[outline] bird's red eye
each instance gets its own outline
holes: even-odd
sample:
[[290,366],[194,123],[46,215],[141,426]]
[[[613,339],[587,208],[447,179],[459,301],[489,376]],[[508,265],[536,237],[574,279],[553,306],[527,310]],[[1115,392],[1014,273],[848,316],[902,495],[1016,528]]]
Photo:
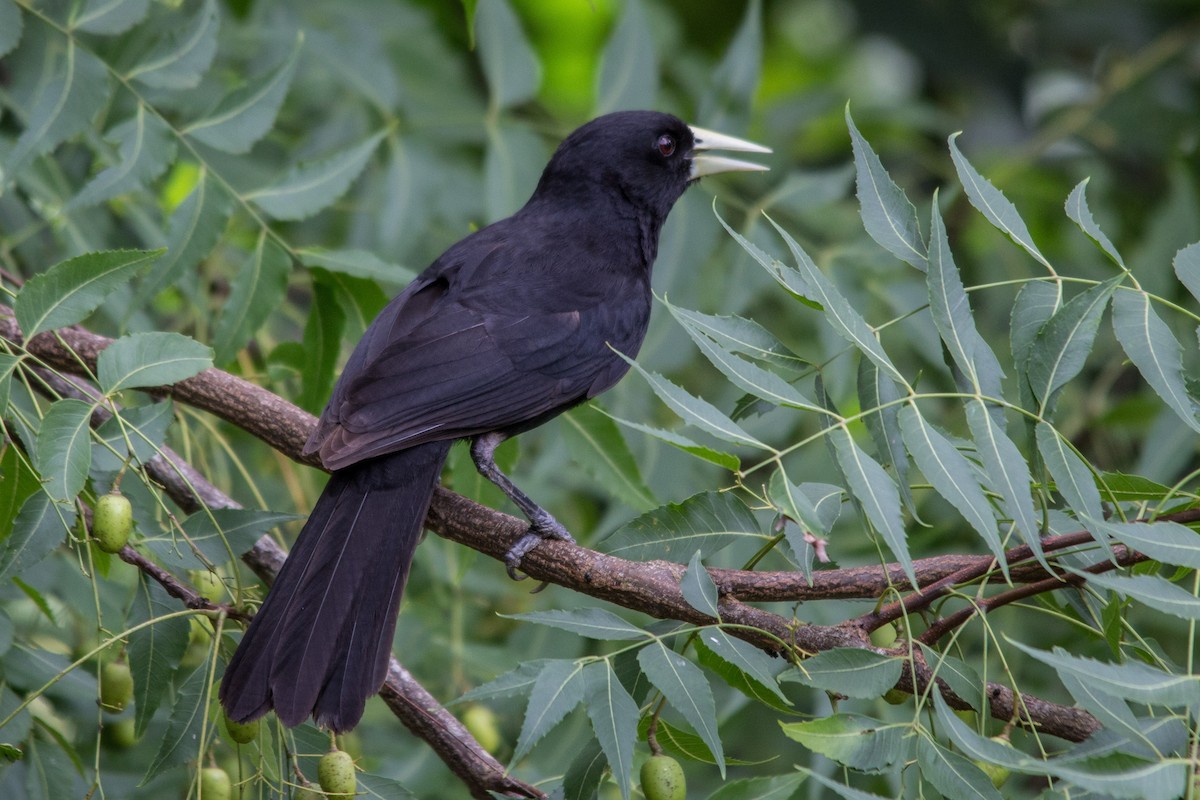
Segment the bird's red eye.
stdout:
[[663,134],[658,137],[656,144],[658,150],[663,156],[668,157],[672,155],[676,148],[676,141],[674,137],[669,134]]

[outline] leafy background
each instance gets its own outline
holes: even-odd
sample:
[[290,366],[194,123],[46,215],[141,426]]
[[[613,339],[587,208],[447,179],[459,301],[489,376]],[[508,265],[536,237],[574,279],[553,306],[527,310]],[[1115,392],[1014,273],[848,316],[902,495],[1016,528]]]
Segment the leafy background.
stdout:
[[[10,445],[3,450],[0,740],[24,752],[0,774],[4,797],[195,795],[194,763],[215,760],[244,784],[244,797],[270,796],[286,778],[276,729],[240,750],[209,722],[200,741],[180,744],[220,664],[179,605],[140,581],[135,569],[82,544],[70,498],[107,492],[129,451],[144,459],[164,440],[250,510],[186,520],[132,471],[123,478],[145,549],[180,576],[206,565],[177,544],[181,526],[226,581],[225,600],[255,598],[254,581],[230,558],[275,524],[286,539],[324,479],[276,454],[231,424],[127,390],[177,380],[213,363],[318,412],[344,354],[388,297],[454,240],[520,207],[557,141],[583,120],[616,108],[651,107],[774,146],[770,174],[709,181],[683,198],[666,228],[653,282],[661,301],[635,372],[601,401],[504,446],[521,484],[588,544],[628,557],[690,561],[695,545],[647,540],[647,530],[707,531],[705,564],[740,568],[773,541],[758,567],[793,570],[813,557],[791,524],[775,542],[770,505],[816,523],[839,567],[962,552],[987,553],[989,545],[942,495],[952,490],[915,451],[911,496],[886,493],[892,461],[856,413],[879,406],[859,368],[872,363],[922,398],[907,427],[927,421],[983,468],[984,518],[1017,518],[1019,530],[1067,530],[1045,482],[1067,474],[1014,412],[1006,420],[1023,456],[972,449],[998,417],[954,392],[1004,372],[1003,396],[1046,420],[1106,481],[1106,512],[1187,511],[1195,495],[1196,250],[1177,252],[1200,237],[1196,119],[1200,88],[1200,21],[1190,2],[1055,4],[852,3],[835,0],[706,4],[641,0],[281,3],[234,0],[0,2],[0,257],[25,334],[79,321],[120,341],[96,383],[126,406],[121,424],[88,436],[89,403],[39,399],[13,348],[0,362]],[[567,686],[566,701],[640,669],[670,703],[663,724],[701,736],[678,745],[694,796],[823,795],[823,779],[890,796],[956,794],[935,765],[1008,759],[966,735],[1000,733],[1005,722],[976,717],[965,734],[932,701],[888,707],[861,663],[837,715],[825,693],[760,673],[770,702],[704,643],[686,651],[682,694],[672,695],[663,672],[678,656],[656,643],[637,651],[578,635],[596,602],[558,587],[533,596],[476,553],[431,536],[418,551],[395,652],[445,702],[470,691],[495,714],[502,756],[519,776],[550,791],[578,754],[620,749],[595,736],[594,703],[569,703],[532,721],[549,688]],[[1183,613],[1108,593],[1040,595],[967,627],[948,650],[983,676],[1056,701],[1084,703],[1069,681],[1098,684],[1136,705],[1138,718],[1192,705],[1148,752],[1078,753],[1054,775],[1102,794],[1173,797],[1196,765],[1195,570],[1146,570],[1177,581]],[[451,796],[460,791],[443,764],[375,704],[349,743],[380,796]],[[943,230],[970,296],[970,314],[929,315],[930,278],[902,263]],[[128,629],[155,618],[127,641],[139,688],[133,706],[118,717],[97,711],[96,672],[116,646],[66,667]],[[1048,286],[1080,301],[1041,345],[1072,363],[1017,361],[1053,300],[1034,288],[1013,317],[1022,286]],[[724,374],[707,354],[730,352],[730,326],[694,312],[754,319],[760,350],[750,377]],[[872,611],[868,601],[770,605],[804,623],[831,624]],[[842,304],[880,330],[881,350],[865,358],[828,319]],[[875,173],[871,152],[916,208],[896,198],[871,213],[855,180]],[[495,507],[504,506],[457,448],[445,484]],[[787,453],[781,464],[815,508],[782,488],[771,450],[712,435],[730,415],[750,438]],[[1030,459],[1036,492],[1027,508],[996,489],[995,474]],[[685,429],[656,375],[712,405]],[[1055,789],[1024,761],[1004,791],[1018,797]],[[1176,679],[1174,694],[1136,694],[1141,662]],[[765,403],[782,389],[763,370],[837,417]],[[836,745],[854,728],[877,730],[872,758]],[[1049,649],[1133,666],[1104,683],[1095,668]],[[1036,757],[1059,752],[1063,744],[1014,733],[1014,744]],[[673,627],[623,612],[625,623],[682,644]],[[1085,491],[1059,504],[1079,521],[1100,503]],[[763,211],[815,262],[806,276]],[[1154,379],[1147,365],[1178,349],[1181,365]],[[845,465],[858,453],[890,467],[855,475]],[[526,683],[478,688],[525,663]],[[1014,210],[990,205],[982,176],[1003,189]],[[294,747],[316,754],[324,739],[302,728]],[[727,466],[735,455],[743,468],[742,493],[715,493],[737,484]],[[690,716],[681,707],[707,692],[712,711]],[[627,771],[617,770],[605,796],[631,791]],[[1197,545],[1184,537],[1174,561],[1187,567]],[[576,608],[565,629],[540,614]],[[55,678],[43,695],[11,717],[24,697]],[[914,220],[891,245],[881,229]],[[957,270],[929,271],[952,290]],[[960,352],[949,334],[974,328]],[[799,788],[798,763],[818,775]],[[693,604],[711,597],[697,576]],[[824,301],[824,315],[792,296]],[[940,228],[929,212],[937,188]]]

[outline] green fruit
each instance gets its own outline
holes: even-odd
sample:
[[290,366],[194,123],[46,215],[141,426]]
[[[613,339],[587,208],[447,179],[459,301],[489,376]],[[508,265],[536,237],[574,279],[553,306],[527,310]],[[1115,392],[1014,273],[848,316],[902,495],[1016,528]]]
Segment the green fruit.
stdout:
[[895,642],[898,636],[896,626],[890,622],[877,628],[870,633],[870,640],[873,645],[880,648],[890,648]]
[[291,800],[324,800],[325,796],[316,790],[306,786],[304,787],[296,788],[291,795]]
[[128,499],[117,491],[98,498],[93,511],[92,534],[101,550],[108,553],[118,553],[127,543],[133,527],[132,506]]
[[686,783],[684,774],[678,761],[667,755],[654,755],[643,764],[640,773],[641,786],[647,800],[686,800]]
[[910,696],[907,692],[902,691],[898,689],[892,688],[887,691],[882,697],[887,704],[896,705],[901,705],[905,703],[909,700]]
[[995,788],[999,789],[1006,783],[1010,776],[1010,770],[1006,767],[977,760],[973,763],[986,774]]
[[472,736],[484,750],[494,754],[502,744],[502,740],[498,727],[496,715],[489,707],[481,705],[470,705],[462,715],[462,722]]
[[188,574],[191,581],[200,595],[214,603],[221,602],[225,595],[225,586],[219,575],[207,570],[190,570]]
[[974,729],[978,727],[978,715],[974,710],[968,709],[954,709],[953,712],[957,717],[967,725]]
[[255,740],[259,731],[259,722],[257,719],[246,723],[241,723],[231,719],[228,715],[223,715],[225,728],[231,739],[238,744],[246,744]]
[[134,719],[126,717],[106,725],[105,730],[109,742],[118,749],[129,749],[135,745],[137,741],[136,728]]
[[100,680],[100,698],[101,706],[107,711],[116,713],[123,710],[133,695],[134,684],[130,668],[123,660],[106,663],[101,671]]
[[356,778],[353,760],[349,753],[339,750],[332,750],[321,757],[318,766],[318,782],[323,791],[334,800],[350,800],[356,792]]
[[230,777],[226,771],[218,767],[210,767],[201,769],[199,784],[200,789],[199,800],[230,800],[232,796],[232,785]]

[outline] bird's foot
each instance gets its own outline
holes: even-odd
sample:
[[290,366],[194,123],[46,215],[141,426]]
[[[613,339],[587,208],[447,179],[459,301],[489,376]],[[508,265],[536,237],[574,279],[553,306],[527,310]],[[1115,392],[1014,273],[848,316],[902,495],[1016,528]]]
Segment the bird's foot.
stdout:
[[543,540],[554,539],[574,543],[575,539],[553,516],[541,509],[531,517],[530,529],[509,549],[505,557],[506,571],[512,580],[522,580],[526,577],[517,573],[523,558]]

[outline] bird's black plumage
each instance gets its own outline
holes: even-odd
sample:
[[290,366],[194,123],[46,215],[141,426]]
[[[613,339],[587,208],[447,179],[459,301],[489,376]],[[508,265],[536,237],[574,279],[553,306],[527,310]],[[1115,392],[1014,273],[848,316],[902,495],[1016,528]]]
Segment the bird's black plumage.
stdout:
[[[530,518],[535,536],[568,536],[558,523],[515,488],[490,460],[495,445],[607,390],[625,374],[629,366],[617,353],[636,356],[650,316],[650,274],[661,228],[671,208],[698,174],[754,166],[710,156],[708,170],[698,170],[698,134],[674,116],[652,112],[622,112],[601,117],[576,130],[559,146],[528,203],[514,215],[470,235],[448,249],[381,312],[353,352],[305,449],[334,472],[271,590],[226,669],[219,694],[230,718],[249,721],[274,707],[283,724],[296,725],[312,714],[319,724],[341,732],[354,726],[384,680],[400,597],[432,493],[451,442],[473,437],[472,455],[483,474],[498,483]],[[514,550],[510,566],[538,540],[533,535]],[[743,143],[704,132],[736,150]]]

